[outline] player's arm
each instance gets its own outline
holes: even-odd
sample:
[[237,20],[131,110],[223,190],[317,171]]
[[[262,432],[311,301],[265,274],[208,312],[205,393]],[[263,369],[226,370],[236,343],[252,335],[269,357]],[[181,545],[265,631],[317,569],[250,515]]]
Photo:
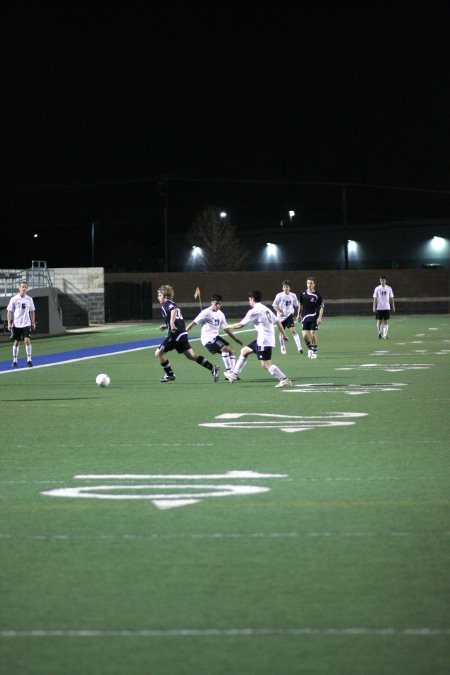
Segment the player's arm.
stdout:
[[316,320],[317,324],[319,324],[321,323],[324,311],[324,306],[322,302],[319,312],[319,314]]
[[377,302],[376,303],[376,298],[374,295],[373,300],[373,311],[375,314],[376,310],[376,306]]
[[272,306],[275,311],[276,314],[280,316],[283,316],[283,311],[275,304],[272,305]]
[[177,309],[176,307],[171,310],[170,315],[170,321],[169,328],[171,332],[175,333],[177,330],[175,322],[177,317]]
[[33,329],[35,330],[36,326],[35,317],[35,310],[31,310],[30,312],[31,324]]
[[7,313],[7,318],[8,330],[11,330],[13,316],[13,312],[10,310],[8,310]]
[[187,327],[186,326],[186,330],[188,333],[190,329],[191,330],[196,324],[196,322],[195,321],[191,321]]
[[238,329],[242,328],[244,324],[239,323],[235,323],[233,324],[227,324],[223,326],[224,330],[229,329]]
[[393,295],[390,299],[392,310],[395,314],[396,309],[395,311],[395,303]]
[[302,318],[302,305],[303,304],[299,303],[297,312],[297,316],[296,318],[298,322],[301,322]]
[[244,345],[243,344],[242,340],[235,336],[232,331],[230,326],[226,325],[228,326],[223,325],[223,329],[234,341],[240,345]]
[[282,325],[281,320],[280,322],[277,318],[276,323],[276,324],[280,332],[280,333],[285,341],[288,341],[288,337]]

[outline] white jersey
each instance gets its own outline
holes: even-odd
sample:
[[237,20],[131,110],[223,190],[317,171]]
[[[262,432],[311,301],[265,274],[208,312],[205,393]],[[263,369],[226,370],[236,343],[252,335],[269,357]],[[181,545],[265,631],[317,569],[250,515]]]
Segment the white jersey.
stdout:
[[218,334],[221,327],[226,324],[226,319],[224,314],[219,308],[216,312],[210,307],[203,310],[193,319],[194,323],[202,326],[201,333],[201,341],[203,345],[213,341]]
[[16,328],[23,328],[31,325],[30,311],[35,311],[35,306],[32,298],[28,295],[22,296],[18,294],[11,298],[7,307],[7,311],[13,312],[13,323]]
[[375,298],[375,310],[390,310],[391,306],[389,301],[394,298],[393,290],[390,286],[386,285],[384,286],[380,285],[375,288],[373,295],[374,300]]
[[239,321],[239,324],[244,325],[251,323],[254,325],[257,331],[257,345],[260,347],[275,347],[275,332],[274,327],[278,319],[270,309],[261,303],[256,303],[247,313],[244,318]]
[[282,311],[282,315],[278,315],[279,320],[282,321],[286,320],[289,316],[293,315],[299,304],[296,294],[292,292],[286,293],[284,291],[277,294],[273,302],[273,306],[277,308]]

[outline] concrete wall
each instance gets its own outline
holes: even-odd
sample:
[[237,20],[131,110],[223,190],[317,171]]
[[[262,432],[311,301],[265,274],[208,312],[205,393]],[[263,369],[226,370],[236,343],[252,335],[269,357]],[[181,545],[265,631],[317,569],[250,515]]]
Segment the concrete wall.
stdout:
[[256,288],[262,290],[264,301],[271,301],[280,289],[283,279],[290,279],[294,293],[306,288],[306,279],[310,274],[316,278],[316,286],[327,300],[362,299],[371,301],[373,290],[378,283],[380,274],[386,275],[388,284],[392,285],[396,298],[450,298],[450,271],[443,269],[395,270],[325,270],[317,271],[304,269],[279,272],[184,272],[163,274],[159,273],[105,273],[105,282],[151,282],[156,305],[156,291],[160,285],[168,283],[174,287],[176,300],[181,303],[192,303],[195,287],[200,286],[202,299],[207,300],[212,293],[220,293],[226,302],[246,302],[249,289]]
[[86,267],[84,268],[53,268],[49,271],[54,279],[54,286],[59,298],[59,301],[63,311],[63,321],[65,326],[104,324],[105,320],[104,287],[104,267]]

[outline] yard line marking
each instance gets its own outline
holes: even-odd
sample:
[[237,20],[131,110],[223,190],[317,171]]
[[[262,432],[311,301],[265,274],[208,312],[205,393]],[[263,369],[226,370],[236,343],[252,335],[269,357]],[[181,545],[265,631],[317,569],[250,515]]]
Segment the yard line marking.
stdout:
[[299,415],[255,413],[248,412],[246,413],[224,413],[216,416],[215,420],[232,420],[227,421],[200,423],[199,426],[214,428],[241,429],[278,429],[283,432],[292,433],[320,428],[355,425],[355,421],[349,421],[349,418],[358,418],[367,416],[367,413],[349,412],[327,412],[320,415],[315,415],[309,416]]
[[81,629],[75,630],[41,629],[19,630],[0,630],[0,637],[7,638],[33,637],[46,638],[63,637],[87,638],[100,637],[196,637],[225,637],[230,636],[234,637],[292,635],[334,635],[357,636],[361,635],[386,636],[403,636],[426,637],[450,635],[450,628],[432,628],[426,627],[402,628],[334,627],[287,627],[283,628],[217,628],[203,629],[197,628],[121,630]]
[[337,384],[329,382],[327,383],[312,383],[294,384],[293,388],[285,390],[285,393],[333,393],[351,395],[362,395],[375,392],[383,392],[400,391],[403,387],[407,387],[407,384],[401,383],[390,383],[352,384]]
[[239,478],[246,479],[253,478],[257,479],[262,478],[286,478],[288,474],[265,474],[250,470],[233,470],[220,474],[87,474],[75,475],[75,479],[91,480],[104,479],[116,479],[120,480],[125,479],[160,479],[191,480]]
[[[212,484],[209,479],[218,480],[268,478],[287,478],[286,474],[261,474],[257,472],[247,471],[229,471],[224,474],[206,474],[156,475],[156,480],[172,481],[163,483],[155,482],[134,485],[129,483],[117,485],[113,484],[57,488],[40,492],[44,496],[70,498],[98,499],[111,500],[145,500],[149,501],[160,510],[164,510],[196,504],[205,498],[250,495],[269,492],[270,488],[261,486],[224,483]],[[86,480],[104,480],[108,481],[119,480],[139,480],[155,479],[153,475],[137,475],[133,474],[117,475],[102,474],[98,475],[77,475],[73,479]],[[195,484],[186,481],[209,481]],[[185,481],[181,483],[176,481]]]

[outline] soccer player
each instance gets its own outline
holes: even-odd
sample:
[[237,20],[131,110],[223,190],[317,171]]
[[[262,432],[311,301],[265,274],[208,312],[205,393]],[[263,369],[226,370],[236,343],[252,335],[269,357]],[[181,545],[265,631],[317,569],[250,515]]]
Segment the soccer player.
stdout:
[[262,303],[262,293],[258,290],[252,290],[249,296],[249,303],[251,308],[243,318],[237,323],[229,325],[228,328],[233,329],[238,329],[250,323],[254,325],[257,331],[257,338],[247,346],[245,346],[241,349],[240,356],[234,368],[227,378],[230,382],[235,382],[240,373],[245,366],[249,355],[255,353],[262,366],[272,375],[278,379],[279,383],[274,387],[279,388],[292,386],[292,382],[271,360],[273,347],[275,347],[275,333],[274,326],[277,325],[281,335],[288,341],[288,337],[280,321],[269,308]]
[[36,328],[35,317],[35,306],[33,300],[26,292],[28,287],[26,282],[21,282],[18,287],[19,293],[11,298],[7,307],[7,325],[14,341],[12,350],[13,356],[12,368],[17,368],[18,364],[19,344],[22,337],[24,341],[28,368],[33,366],[31,356],[32,352],[31,337],[31,330]]
[[388,340],[388,322],[390,318],[390,310],[395,311],[395,304],[393,291],[391,287],[386,284],[386,276],[381,276],[379,280],[380,284],[374,289],[373,296],[373,311],[375,314],[377,322],[377,326],[378,338]]
[[197,324],[202,326],[201,331],[201,342],[212,355],[220,353],[225,367],[224,377],[227,379],[227,373],[229,374],[233,368],[236,362],[235,353],[227,340],[218,334],[221,328],[237,343],[242,346],[243,342],[233,334],[231,330],[227,325],[225,316],[221,308],[222,300],[222,296],[218,294],[212,294],[210,307],[203,309],[190,323],[186,328],[187,333]]
[[173,287],[169,285],[162,285],[157,292],[157,296],[165,323],[160,326],[160,330],[168,330],[167,336],[155,351],[155,357],[158,358],[165,373],[160,379],[160,382],[165,383],[176,380],[176,377],[165,353],[175,349],[178,353],[182,353],[189,359],[195,361],[200,365],[211,371],[215,383],[219,378],[219,370],[218,366],[213,365],[206,359],[202,356],[197,356],[191,347],[188,338],[184,320],[180,309],[173,300],[174,292]]
[[308,358],[316,360],[318,347],[317,332],[323,316],[324,310],[324,303],[321,295],[315,288],[315,279],[312,277],[307,277],[307,288],[300,294],[297,318],[302,324],[302,335],[308,349]]
[[[298,308],[299,303],[296,294],[291,291],[291,282],[285,279],[282,283],[282,292],[278,293],[275,298],[272,305],[284,329],[289,328],[292,334],[297,347],[298,353],[303,354],[300,338],[296,330],[294,320],[294,314]],[[282,354],[286,354],[286,349],[285,342],[281,334],[279,334],[280,349]]]

